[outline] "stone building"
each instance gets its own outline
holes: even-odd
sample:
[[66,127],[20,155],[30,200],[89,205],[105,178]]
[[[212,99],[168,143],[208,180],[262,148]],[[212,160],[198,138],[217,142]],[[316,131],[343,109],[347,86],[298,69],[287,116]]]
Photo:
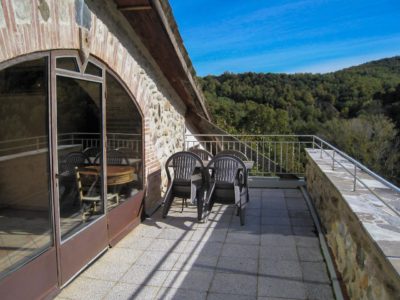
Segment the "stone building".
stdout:
[[159,204],[164,178],[163,164],[171,154],[184,148],[184,131],[201,132],[200,123],[209,120],[202,94],[196,82],[194,72],[174,21],[168,1],[160,0],[62,0],[5,0],[0,3],[0,243],[0,294],[12,299],[37,298],[54,294],[88,264],[138,224],[143,213],[150,213]]

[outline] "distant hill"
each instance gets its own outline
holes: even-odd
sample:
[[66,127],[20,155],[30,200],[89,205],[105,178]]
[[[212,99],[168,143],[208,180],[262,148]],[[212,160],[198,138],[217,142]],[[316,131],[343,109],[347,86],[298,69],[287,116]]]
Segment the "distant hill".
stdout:
[[[400,55],[367,63],[326,74],[311,74],[307,73],[293,74],[255,73],[250,72],[241,74],[225,73],[219,76],[207,76],[200,79],[209,109],[217,125],[232,133],[272,134],[277,133],[320,134],[365,163],[377,168],[383,173],[394,168],[393,162],[387,167],[387,161],[400,160],[399,154],[400,150],[398,139],[400,126]],[[358,143],[363,143],[364,139],[386,141],[384,149],[376,149],[386,155],[371,154],[369,149],[364,156],[355,148],[366,147],[377,147],[372,144],[358,145],[355,140],[357,136],[361,136],[369,127],[370,135],[359,139]],[[343,142],[334,132],[339,132],[347,138]],[[390,171],[388,176],[392,178],[395,171]],[[386,134],[378,139],[377,135]],[[347,137],[351,133],[353,137]]]

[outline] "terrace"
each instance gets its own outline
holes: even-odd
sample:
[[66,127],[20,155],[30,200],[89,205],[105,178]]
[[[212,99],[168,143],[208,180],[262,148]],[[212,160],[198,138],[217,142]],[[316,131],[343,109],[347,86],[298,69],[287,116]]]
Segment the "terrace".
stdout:
[[370,297],[374,299],[395,299],[399,291],[400,256],[399,213],[400,190],[342,152],[315,136],[265,136],[187,135],[185,149],[198,145],[214,153],[224,149],[234,149],[242,151],[255,163],[250,176],[250,201],[247,211],[246,224],[242,227],[231,206],[215,206],[207,222],[197,222],[196,206],[190,205],[181,212],[181,203],[176,200],[167,218],[162,220],[160,210],[142,223],[114,247],[107,251],[59,294],[58,299],[101,298],[106,299],[232,299],[334,299]]

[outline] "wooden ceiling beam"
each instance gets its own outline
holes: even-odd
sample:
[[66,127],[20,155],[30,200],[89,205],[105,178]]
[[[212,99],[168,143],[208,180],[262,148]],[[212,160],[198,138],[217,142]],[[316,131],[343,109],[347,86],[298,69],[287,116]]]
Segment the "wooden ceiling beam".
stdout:
[[136,6],[122,6],[118,7],[118,10],[123,11],[138,11],[151,10],[152,8],[152,6],[150,5],[140,5]]

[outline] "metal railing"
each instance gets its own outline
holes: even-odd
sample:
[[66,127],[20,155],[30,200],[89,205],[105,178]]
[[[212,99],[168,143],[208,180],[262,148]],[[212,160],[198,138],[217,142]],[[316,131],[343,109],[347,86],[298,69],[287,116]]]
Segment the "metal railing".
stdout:
[[[9,155],[24,152],[43,149],[48,147],[49,140],[48,136],[35,136],[37,137],[5,140],[0,142],[0,156]],[[101,147],[101,143],[100,134],[95,133],[75,132],[70,133],[58,134],[58,145],[74,145],[78,144],[82,146],[82,150],[89,147]],[[111,149],[122,148],[126,148],[131,149],[133,153],[140,153],[142,148],[142,136],[139,134],[109,133],[107,136],[107,147]]]
[[384,203],[392,211],[399,216],[399,211],[395,209],[389,204],[383,196],[378,193],[376,187],[373,187],[361,177],[367,174],[379,182],[387,189],[394,192],[400,202],[400,188],[396,186],[372,171],[362,164],[342,151],[315,135],[242,135],[187,134],[185,137],[185,149],[200,146],[215,155],[222,150],[231,149],[243,152],[249,159],[254,161],[254,168],[251,170],[250,175],[257,176],[274,176],[285,177],[289,175],[293,175],[297,177],[305,177],[306,152],[306,148],[318,149],[320,158],[329,158],[332,171],[339,166],[351,176],[353,183],[352,190],[355,191],[360,187],[364,187]]
[[254,167],[251,171],[251,175],[264,176],[276,176],[293,175],[300,177],[304,177],[306,157],[304,148],[312,147],[313,139],[312,135],[234,135],[188,134],[185,138],[185,150],[200,145],[214,155],[223,150],[236,150],[245,154],[250,160],[254,161]]

